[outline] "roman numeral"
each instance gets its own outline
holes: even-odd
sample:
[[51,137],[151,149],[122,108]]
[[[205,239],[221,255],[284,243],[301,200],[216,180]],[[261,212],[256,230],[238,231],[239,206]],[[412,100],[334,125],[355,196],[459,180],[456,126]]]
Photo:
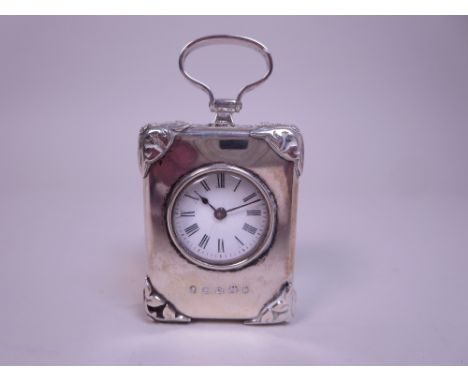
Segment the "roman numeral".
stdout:
[[198,198],[188,194],[184,194],[184,196],[190,198],[194,200],[200,200]]
[[203,187],[206,191],[210,191],[210,188],[208,184],[205,179],[200,182]]
[[179,216],[182,217],[194,217],[195,215],[195,211],[184,211],[182,212],[181,212]]
[[225,174],[224,172],[221,172],[217,173],[217,188],[225,188]]
[[254,234],[255,234],[257,230],[258,229],[254,227],[246,223],[245,223],[242,228],[244,230],[253,235]]
[[261,210],[257,210],[259,209],[255,210],[247,210],[247,215],[250,216],[260,216],[261,214]]
[[210,239],[210,237],[208,235],[204,234],[204,235],[200,241],[198,245],[202,248],[205,249]]
[[236,236],[234,236],[237,241],[243,246],[245,244]]
[[253,198],[257,195],[256,192],[253,193],[247,196],[243,199],[243,202],[246,202]]
[[236,192],[242,180],[240,179],[239,179],[233,191],[234,192]]
[[224,240],[222,239],[218,239],[218,253],[224,253]]
[[194,234],[199,231],[200,228],[199,227],[197,223],[195,223],[189,226],[190,227],[185,228],[185,231],[188,236],[192,236]]

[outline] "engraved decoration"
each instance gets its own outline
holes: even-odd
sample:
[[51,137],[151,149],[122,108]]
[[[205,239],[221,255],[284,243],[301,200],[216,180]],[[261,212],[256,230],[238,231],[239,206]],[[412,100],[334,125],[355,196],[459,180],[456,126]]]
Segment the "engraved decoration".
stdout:
[[293,161],[295,164],[296,172],[299,177],[302,172],[304,156],[303,138],[297,126],[276,124],[273,125],[269,124],[263,124],[251,131],[250,136],[264,139],[276,153],[286,160]]
[[145,281],[146,285],[143,295],[144,299],[145,310],[148,316],[154,320],[160,322],[164,322],[187,323],[191,321],[191,319],[178,311],[175,307],[160,294],[156,290],[153,286],[148,276],[147,276]]
[[288,282],[283,285],[278,292],[260,311],[256,318],[243,322],[246,324],[256,325],[265,324],[276,324],[288,322],[294,315],[295,293],[291,283]]
[[146,177],[152,164],[156,162],[163,157],[170,148],[178,131],[182,131],[190,125],[183,122],[170,122],[172,123],[152,124],[145,125],[140,131],[139,138],[139,156],[140,168],[144,178]]

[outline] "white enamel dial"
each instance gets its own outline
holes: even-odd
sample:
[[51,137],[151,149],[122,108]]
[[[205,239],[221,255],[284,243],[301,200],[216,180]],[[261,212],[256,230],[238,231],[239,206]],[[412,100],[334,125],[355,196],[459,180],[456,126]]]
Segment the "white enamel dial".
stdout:
[[218,164],[199,169],[185,177],[175,188],[168,209],[168,227],[174,243],[183,255],[196,264],[214,269],[230,269],[243,266],[255,259],[267,249],[272,239],[275,221],[275,208],[274,201],[269,191],[262,181],[247,171],[233,166]]

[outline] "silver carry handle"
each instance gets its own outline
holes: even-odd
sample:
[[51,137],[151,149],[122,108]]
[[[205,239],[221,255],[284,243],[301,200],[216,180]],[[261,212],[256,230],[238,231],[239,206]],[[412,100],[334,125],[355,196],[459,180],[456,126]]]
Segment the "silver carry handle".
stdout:
[[[257,41],[247,37],[231,35],[211,35],[196,39],[188,43],[182,50],[179,56],[179,69],[184,76],[195,85],[208,94],[209,98],[209,106],[211,111],[217,113],[215,125],[233,125],[232,118],[232,113],[241,111],[242,105],[242,98],[244,94],[252,90],[265,81],[271,75],[273,68],[273,62],[272,57],[268,50],[264,45]],[[191,52],[198,48],[210,45],[216,45],[218,44],[232,44],[239,45],[251,48],[260,53],[265,59],[267,66],[267,71],[262,78],[243,87],[240,91],[235,99],[216,99],[208,85],[196,79],[187,73],[184,66],[186,59]]]

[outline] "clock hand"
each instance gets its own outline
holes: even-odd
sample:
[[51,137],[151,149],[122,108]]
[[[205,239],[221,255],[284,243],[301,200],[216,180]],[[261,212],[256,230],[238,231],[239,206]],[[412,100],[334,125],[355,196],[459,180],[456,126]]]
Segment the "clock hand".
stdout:
[[254,203],[261,201],[261,199],[258,199],[253,201],[239,206],[226,210],[226,213],[228,213],[235,210],[239,209]]
[[208,200],[208,199],[202,196],[196,191],[194,191],[198,196],[202,202],[204,204],[208,204],[215,212],[216,210],[216,208],[211,205]]

